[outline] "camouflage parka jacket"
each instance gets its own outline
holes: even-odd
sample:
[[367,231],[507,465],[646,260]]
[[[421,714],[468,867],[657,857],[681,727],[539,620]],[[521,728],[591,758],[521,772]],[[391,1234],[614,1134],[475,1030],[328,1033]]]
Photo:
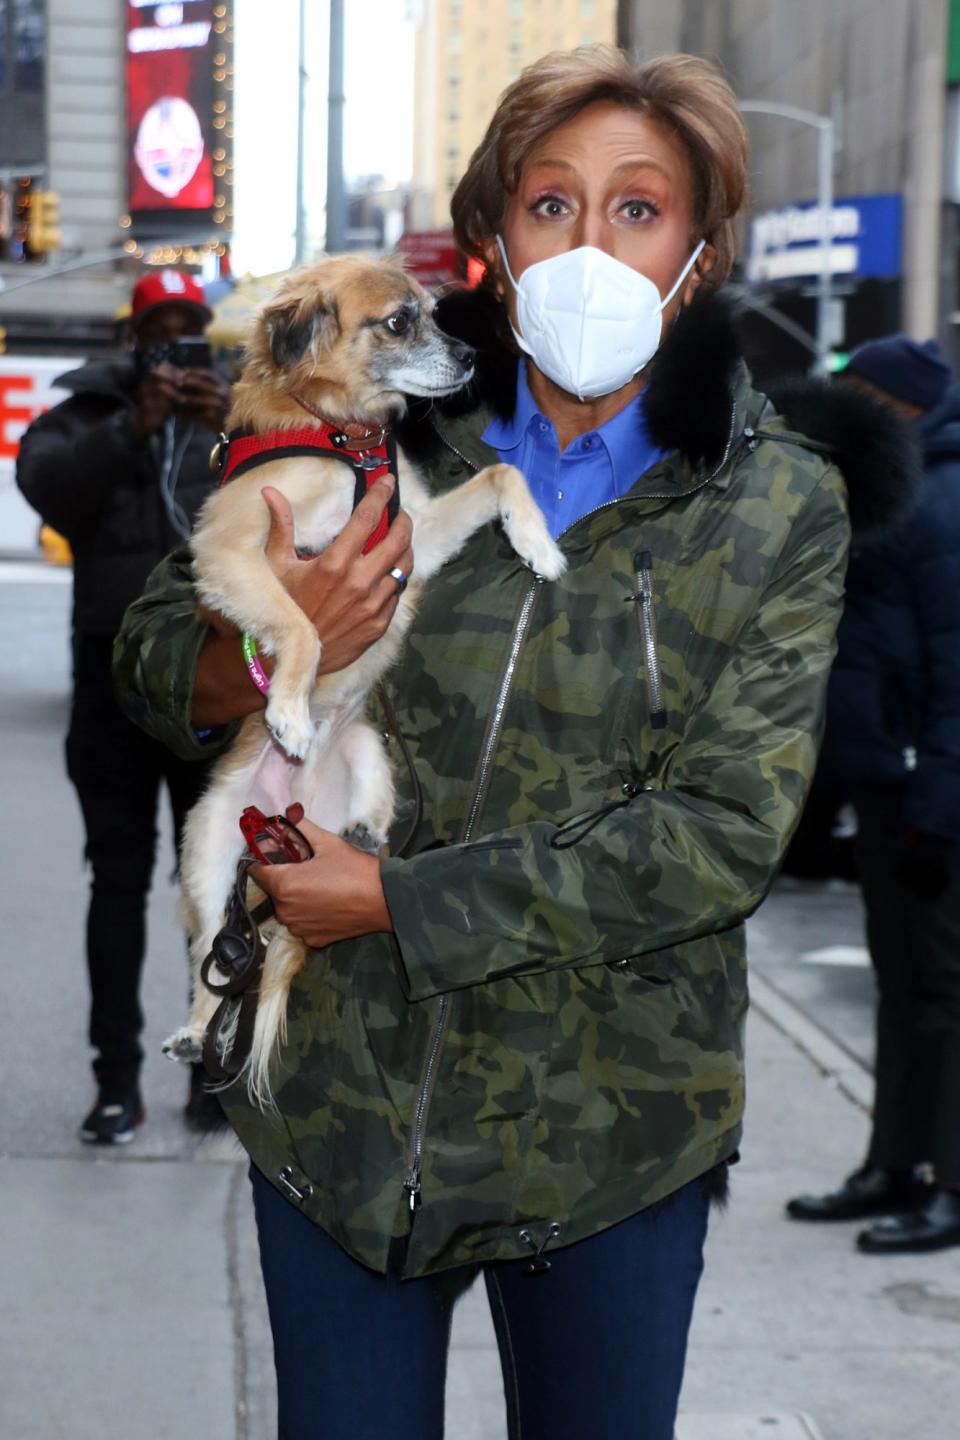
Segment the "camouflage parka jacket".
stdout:
[[[646,399],[653,440],[672,453],[639,477],[628,495],[580,519],[560,539],[570,567],[558,583],[543,583],[521,564],[498,528],[490,525],[430,585],[389,692],[423,792],[423,814],[406,857],[381,862],[394,930],[313,953],[291,992],[288,1036],[273,1074],[279,1113],[261,1114],[235,1084],[222,1095],[231,1120],[254,1162],[282,1193],[368,1267],[409,1276],[570,1244],[624,1219],[729,1159],[739,1143],[744,1094],[742,1037],[747,995],[743,922],[765,896],[798,816],[813,769],[849,542],[846,486],[830,455],[840,451],[865,489],[878,466],[895,494],[910,456],[898,424],[869,403],[821,389],[793,395],[789,420],[750,386],[725,308],[715,299],[690,306],[657,356]],[[206,632],[195,618],[188,557],[183,551],[165,561],[128,614],[115,651],[118,691],[131,716],[182,754],[206,754],[189,721],[194,666]],[[481,302],[459,300],[442,315],[444,326],[481,346],[477,394],[437,415],[408,419],[400,438],[436,488],[453,486],[496,457],[480,439],[492,409],[512,405],[515,361],[482,332]],[[414,789],[400,759],[397,837],[409,831]],[[883,517],[887,502],[857,499],[868,525]]]

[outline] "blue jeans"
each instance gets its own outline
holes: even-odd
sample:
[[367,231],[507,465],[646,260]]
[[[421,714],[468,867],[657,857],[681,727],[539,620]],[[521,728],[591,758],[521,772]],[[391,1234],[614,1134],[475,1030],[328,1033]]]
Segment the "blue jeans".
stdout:
[[279,1394],[278,1440],[442,1440],[448,1343],[453,1305],[482,1267],[499,1344],[511,1440],[672,1440],[694,1298],[702,1270],[709,1198],[697,1180],[666,1200],[593,1237],[549,1254],[550,1270],[530,1277],[520,1261],[465,1268],[411,1281],[382,1276],[357,1263],[251,1168],[262,1265],[273,1334]]

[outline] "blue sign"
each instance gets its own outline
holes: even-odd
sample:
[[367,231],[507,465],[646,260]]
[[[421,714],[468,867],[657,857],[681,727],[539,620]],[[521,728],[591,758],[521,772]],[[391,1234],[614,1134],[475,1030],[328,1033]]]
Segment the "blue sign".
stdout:
[[[903,201],[900,194],[842,197],[835,200],[829,222],[831,275],[864,278],[896,278],[901,274]],[[825,226],[822,207],[809,201],[756,215],[751,223],[750,244],[746,270],[748,282],[760,283],[814,276],[821,272]]]

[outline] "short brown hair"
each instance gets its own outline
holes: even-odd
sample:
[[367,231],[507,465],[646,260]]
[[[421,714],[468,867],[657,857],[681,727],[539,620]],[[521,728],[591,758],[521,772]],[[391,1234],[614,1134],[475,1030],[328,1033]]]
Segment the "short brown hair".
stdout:
[[648,116],[678,137],[689,157],[694,181],[693,207],[696,230],[716,249],[716,263],[704,282],[715,288],[730,274],[735,254],[734,220],[745,199],[749,140],[732,88],[716,65],[695,55],[678,54],[640,61],[614,46],[598,44],[546,55],[527,68],[502,95],[487,130],[453,196],[451,206],[455,238],[465,253],[486,260],[482,243],[500,230],[507,197],[518,189],[524,164],[538,142],[593,103],[610,100]]

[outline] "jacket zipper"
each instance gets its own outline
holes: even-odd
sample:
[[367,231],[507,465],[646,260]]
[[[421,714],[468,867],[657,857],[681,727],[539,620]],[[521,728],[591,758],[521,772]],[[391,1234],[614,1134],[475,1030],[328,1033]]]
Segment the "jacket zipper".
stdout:
[[[424,1132],[436,1081],[439,1056],[444,1037],[449,1009],[449,994],[444,993],[438,999],[415,1109],[404,1188],[407,1192],[411,1223],[421,1200],[421,1180]],[[488,789],[493,756],[499,737],[516,666],[542,580],[536,576],[526,595],[517,620],[510,653],[482,750],[475,796],[459,843],[468,843]],[[736,406],[731,410],[731,425],[723,455],[718,464],[688,495],[709,483],[727,462],[735,435]],[[465,464],[472,473],[478,473],[478,466],[447,438],[437,426],[435,432],[446,448]],[[659,672],[656,662],[655,631],[650,628],[652,647],[646,652],[654,662],[650,668],[651,684],[659,685]],[[622,502],[617,499],[596,507],[576,522]],[[647,616],[646,624],[653,627],[652,611],[641,603],[641,616]],[[681,498],[673,495],[663,494],[642,497],[664,499]],[[650,598],[652,606],[652,579],[651,575]],[[662,695],[657,708],[662,711]]]
[[[475,795],[460,840],[463,845],[470,840],[489,786],[493,757],[499,738],[516,667],[542,580],[538,576],[532,582],[523,602],[515,627],[510,653],[482,749]],[[439,1055],[445,1035],[450,1001],[449,994],[445,993],[437,997],[436,1009],[415,1111],[404,1186],[407,1191],[411,1217],[420,1203],[423,1135],[436,1080]]]
[[445,446],[449,450],[461,460],[473,474],[479,473],[479,466],[472,461],[445,436],[435,424],[433,428],[438,437]]
[[[420,1203],[424,1132],[436,1081],[439,1057],[445,1034],[449,1008],[449,995],[445,993],[438,997],[415,1109],[404,1186],[407,1191],[411,1222]],[[493,755],[499,736],[517,662],[541,581],[538,577],[533,581],[524,600],[516,624],[510,653],[482,749],[475,795],[459,843],[467,843],[471,836],[488,787]],[[477,473],[478,468],[437,429],[441,442],[464,463],[472,473]]]
[[634,575],[635,597],[640,636],[646,664],[650,724],[653,729],[663,729],[666,724],[666,713],[663,701],[662,681],[657,649],[656,620],[654,605],[653,570],[652,556],[648,550],[634,554]]
[[488,789],[493,755],[502,725],[505,712],[520,651],[528,629],[533,609],[542,581],[541,577],[536,577],[532,582],[523,602],[516,624],[509,657],[503,676],[485,742],[482,749],[475,797],[460,842],[467,843],[471,837]]

